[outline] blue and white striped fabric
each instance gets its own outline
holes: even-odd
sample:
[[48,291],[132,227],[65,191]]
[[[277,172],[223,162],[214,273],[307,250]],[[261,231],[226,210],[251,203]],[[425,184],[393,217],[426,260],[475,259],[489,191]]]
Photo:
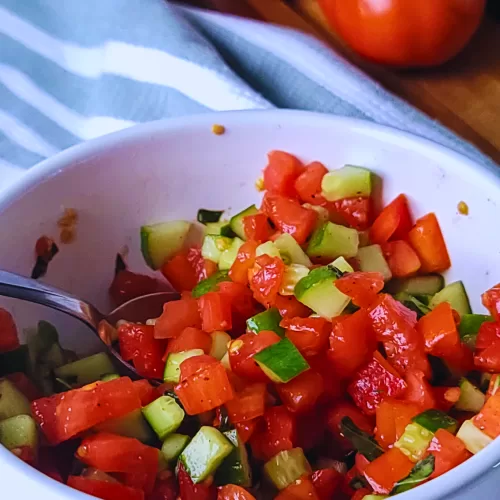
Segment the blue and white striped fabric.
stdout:
[[306,35],[271,25],[203,11],[178,7],[163,0],[0,0],[0,187],[4,187],[36,163],[76,143],[142,122],[201,112],[275,107],[303,109],[361,118],[407,130],[449,146],[485,163],[492,162],[474,148],[438,124],[387,92],[320,42]]

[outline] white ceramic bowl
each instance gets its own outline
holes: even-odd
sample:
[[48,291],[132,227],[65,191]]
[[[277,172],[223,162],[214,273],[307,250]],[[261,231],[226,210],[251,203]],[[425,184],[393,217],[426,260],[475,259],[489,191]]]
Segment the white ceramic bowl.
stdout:
[[[480,311],[480,293],[500,280],[500,255],[497,232],[500,203],[500,179],[498,174],[440,146],[398,131],[359,121],[301,112],[265,111],[205,115],[146,124],[76,146],[36,166],[0,200],[0,267],[28,275],[33,264],[33,245],[40,234],[57,235],[56,222],[64,207],[74,207],[79,213],[78,234],[75,244],[60,246],[61,250],[50,266],[46,281],[89,299],[103,309],[108,309],[107,289],[112,278],[115,254],[126,245],[130,248],[129,261],[132,270],[147,272],[139,251],[139,226],[145,223],[178,218],[193,219],[199,207],[236,211],[260,199],[254,184],[266,162],[266,153],[273,149],[282,149],[294,153],[305,161],[320,160],[332,169],[347,163],[367,166],[383,178],[383,198],[387,202],[402,191],[409,196],[413,212],[418,216],[430,211],[437,212],[454,265],[448,279],[463,279],[475,310]],[[0,475],[3,489],[18,497],[50,500],[89,498],[38,473],[0,447]],[[445,475],[401,496],[401,500],[441,498],[476,483],[500,461],[500,439],[483,451]],[[52,320],[59,326],[65,345],[85,353],[98,346],[79,324],[39,307],[4,299],[1,303],[12,310],[20,327],[32,326],[41,318]],[[217,137],[210,131],[213,123],[225,124],[226,134]],[[470,216],[458,215],[457,204],[463,200],[469,205]]]

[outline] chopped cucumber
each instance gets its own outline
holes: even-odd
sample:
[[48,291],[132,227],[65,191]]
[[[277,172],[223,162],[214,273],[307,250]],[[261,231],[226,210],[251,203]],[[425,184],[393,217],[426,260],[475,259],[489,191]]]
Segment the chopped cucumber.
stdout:
[[0,420],[2,420],[19,415],[31,415],[31,409],[29,400],[9,380],[4,379],[0,381]]
[[186,238],[191,227],[191,223],[184,221],[178,220],[176,221],[171,221],[150,225],[142,226],[140,230],[141,240],[141,251],[148,266],[155,270],[160,268],[167,260],[177,253],[183,248]]
[[432,310],[415,297],[411,295],[406,292],[400,292],[394,296],[399,301],[409,309],[417,313],[417,318],[419,319],[423,316],[429,313]]
[[224,211],[216,211],[204,209],[199,209],[197,213],[197,221],[203,224],[212,223],[218,223]]
[[361,499],[364,500],[384,500],[390,497],[384,495],[368,494],[370,495],[366,495]]
[[152,430],[142,413],[141,409],[138,409],[119,417],[108,420],[94,427],[95,431],[115,434],[126,437],[134,438],[144,443],[150,443],[155,440],[155,436]]
[[269,330],[273,331],[279,335],[280,337],[284,337],[285,333],[285,329],[280,326],[280,323],[282,319],[281,315],[278,309],[273,307],[254,316],[246,320],[247,330],[248,331],[256,334],[263,330]]
[[288,338],[284,338],[277,343],[271,345],[254,355],[254,359],[262,369],[267,376],[273,381],[277,383],[286,383],[310,368],[307,362],[292,342]]
[[479,331],[481,325],[485,322],[490,322],[495,321],[493,317],[487,315],[473,314],[464,314],[461,318],[460,323],[458,328],[461,338],[470,337],[475,339],[475,337]]
[[237,430],[233,429],[223,433],[226,438],[233,444],[234,448],[228,456],[224,460],[217,470],[215,477],[216,484],[222,485],[233,484],[246,488],[251,487],[252,483],[252,475],[245,443],[239,437]]
[[219,269],[222,271],[229,270],[236,259],[239,249],[244,243],[240,238],[236,237],[232,240],[231,247],[221,253],[219,261]]
[[230,248],[232,244],[233,240],[230,238],[222,236],[210,235],[206,235],[203,241],[202,247],[201,251],[203,258],[210,260],[218,264],[221,256],[222,252]]
[[400,438],[394,445],[396,447],[412,461],[417,462],[422,459],[428,447],[434,436],[434,433],[415,422],[407,425],[403,434]]
[[176,461],[179,456],[186,447],[190,441],[190,437],[186,435],[174,433],[166,437],[163,443],[161,450],[162,453],[167,462],[171,463]]
[[226,221],[221,221],[213,223],[209,223],[205,224],[205,235],[209,235],[224,236],[228,237],[233,238],[235,235],[230,226],[229,221],[225,220]]
[[267,242],[261,244],[256,248],[256,252],[255,254],[257,257],[263,255],[267,255],[271,257],[275,257],[282,258],[282,256],[279,249],[275,244],[275,243],[271,241],[267,241]]
[[363,196],[364,197],[370,196],[372,187],[372,175],[370,171],[361,167],[347,165],[339,169],[330,172],[324,175],[321,185],[322,189],[322,195],[329,201],[336,201],[346,198]]
[[308,256],[302,249],[293,236],[287,233],[283,233],[275,240],[274,244],[278,249],[284,261],[293,264],[298,264],[303,266],[310,267],[312,263]]
[[181,424],[185,415],[184,411],[177,403],[174,398],[167,396],[162,396],[157,399],[142,409],[142,413],[157,435],[162,441],[171,433],[176,431]]
[[455,433],[457,429],[458,423],[455,419],[449,416],[445,413],[436,409],[429,409],[415,416],[412,420],[424,428],[434,433],[439,429],[444,429],[451,433]]
[[302,448],[293,448],[293,449],[282,451],[269,460],[264,466],[264,472],[277,489],[282,490],[304,475],[309,475],[312,471],[311,467],[304,454]]
[[233,232],[241,239],[246,240],[246,237],[243,225],[243,217],[256,214],[259,212],[255,205],[251,205],[251,206],[242,211],[234,216],[230,220],[230,226]]
[[38,436],[36,423],[30,415],[16,415],[1,421],[0,422],[0,443],[8,449],[11,450],[15,448],[19,448],[25,446],[36,452],[38,443]]
[[360,248],[359,249],[356,258],[360,271],[365,272],[380,272],[386,282],[392,278],[392,273],[382,251],[380,245],[370,245]]
[[183,451],[179,458],[190,477],[195,484],[199,483],[215,472],[222,462],[233,451],[233,445],[223,434],[213,427],[206,426],[202,426],[191,441]]
[[219,360],[220,360],[224,357],[228,350],[228,344],[231,340],[230,335],[223,331],[215,331],[210,334],[212,338],[212,345],[209,355]]
[[229,354],[227,351],[226,353],[220,361],[223,366],[227,371],[231,371],[231,367],[229,358]]
[[333,282],[340,276],[338,269],[331,266],[326,266],[314,269],[305,277],[300,280],[295,287],[294,292],[297,299],[304,304],[309,307],[317,314],[329,320],[341,314],[350,302],[350,298],[338,290]]
[[317,205],[313,205],[308,203],[304,203],[302,207],[315,211],[317,214],[316,228],[322,225],[328,221],[330,217],[329,211],[324,207]]
[[358,232],[354,229],[349,228],[329,222],[327,222],[315,230],[312,235],[307,249],[307,253],[310,257],[332,259],[342,256],[349,258],[354,257],[358,254],[359,240]]
[[180,377],[180,364],[185,360],[192,357],[203,355],[204,351],[200,349],[191,349],[193,350],[184,351],[176,353],[170,353],[167,358],[164,373],[164,382],[179,383]]
[[101,352],[62,366],[54,370],[54,375],[59,378],[66,381],[72,385],[83,386],[101,379],[103,375],[109,374],[114,372],[115,368],[107,353]]
[[343,273],[349,273],[354,272],[354,271],[353,267],[349,264],[345,258],[341,256],[336,259],[331,263],[330,262],[329,267],[332,267],[342,272]]
[[484,394],[473,384],[468,380],[466,378],[462,378],[459,383],[460,391],[460,397],[455,406],[456,409],[464,411],[469,411],[477,413],[481,410],[484,405],[486,399]]
[[279,293],[281,295],[287,296],[294,295],[295,287],[300,280],[309,274],[310,270],[309,268],[299,264],[291,264],[286,266],[280,286]]
[[413,296],[426,295],[434,295],[443,289],[444,285],[444,279],[441,275],[433,274],[434,275],[418,276],[405,279],[397,279],[390,283],[390,290],[392,293],[405,292]]
[[25,373],[28,371],[29,363],[29,353],[27,345],[22,345],[16,349],[9,351],[0,353],[0,377],[17,372],[21,372]]
[[456,436],[463,442],[467,450],[472,453],[475,454],[483,449],[494,440],[476,427],[471,420],[466,420],[462,425],[459,430]]
[[409,490],[417,486],[431,476],[434,471],[435,465],[435,459],[434,455],[429,455],[429,456],[415,464],[415,465],[409,475],[405,478],[397,482],[392,491],[391,490],[391,495],[395,495]]
[[104,375],[99,379],[103,382],[106,382],[120,378],[120,375],[116,373],[109,373]]
[[468,297],[462,281],[457,281],[446,286],[439,292],[434,295],[429,305],[431,309],[444,302],[448,302],[454,310],[456,310],[461,316],[472,313]]
[[219,271],[211,276],[201,281],[196,285],[192,291],[192,296],[197,299],[206,293],[216,290],[218,284],[225,281],[230,281],[227,271]]

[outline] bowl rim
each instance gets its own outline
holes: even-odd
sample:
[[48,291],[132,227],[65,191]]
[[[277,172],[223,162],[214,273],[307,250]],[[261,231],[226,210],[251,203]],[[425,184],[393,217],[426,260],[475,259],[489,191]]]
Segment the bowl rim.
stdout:
[[[186,128],[210,130],[211,124],[222,123],[228,131],[233,127],[258,125],[264,122],[278,125],[282,124],[319,127],[324,126],[347,129],[354,133],[370,136],[380,140],[389,145],[395,144],[399,147],[407,148],[433,158],[438,163],[442,160],[444,165],[451,163],[457,164],[453,175],[471,175],[488,179],[500,193],[500,169],[487,163],[483,164],[433,141],[404,131],[364,120],[305,111],[285,110],[249,110],[245,111],[213,112],[155,121],[141,124],[75,145],[41,162],[28,171],[25,175],[0,193],[0,213],[6,209],[22,197],[27,195],[41,183],[47,182],[64,170],[75,168],[84,161],[105,151],[128,141],[142,141],[153,135],[164,134]],[[405,500],[417,500],[424,497],[433,498],[443,497],[453,493],[476,480],[491,469],[500,466],[500,438],[483,450],[447,473],[414,489],[402,494]],[[0,446],[0,463],[4,463],[12,469],[30,477],[34,487],[43,487],[47,494],[60,494],[62,498],[92,498],[83,493],[62,488],[57,482],[37,471],[32,475],[33,469],[22,462],[6,449]],[[43,495],[43,490],[37,493]]]

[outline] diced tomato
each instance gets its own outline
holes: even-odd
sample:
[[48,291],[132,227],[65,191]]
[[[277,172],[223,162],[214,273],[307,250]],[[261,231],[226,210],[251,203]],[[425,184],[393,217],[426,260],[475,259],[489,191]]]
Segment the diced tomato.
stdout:
[[408,240],[416,252],[421,262],[421,272],[425,273],[442,272],[450,268],[451,262],[439,223],[434,213],[430,213],[418,220],[413,228],[408,235]]
[[370,226],[372,218],[372,201],[370,197],[352,197],[339,200],[329,204],[330,212],[330,217],[332,217],[332,211],[339,215],[347,225],[360,231],[367,230]]
[[470,348],[464,343],[460,342],[456,347],[447,352],[443,358],[450,369],[457,373],[465,374],[474,369],[474,359],[473,354]]
[[165,362],[168,354],[172,353],[181,352],[194,349],[202,349],[207,355],[210,351],[212,346],[212,338],[209,334],[197,328],[188,327],[183,330],[179,336],[170,340],[164,357]]
[[338,279],[334,282],[335,286],[343,293],[351,298],[354,304],[360,307],[368,307],[375,299],[377,295],[384,287],[384,280],[382,275],[377,272],[352,272]]
[[500,372],[500,341],[498,341],[483,349],[477,351],[474,357],[474,364],[477,369],[483,371],[491,373],[495,373]]
[[204,259],[200,247],[194,247],[190,248],[187,252],[187,258],[191,265],[194,270],[195,275],[197,283],[207,278],[218,270],[218,266],[214,262],[207,259]]
[[146,406],[157,398],[158,394],[155,388],[150,384],[148,380],[143,379],[139,380],[133,382],[133,385],[140,400],[142,406]]
[[428,452],[435,457],[434,467],[434,471],[430,477],[432,479],[441,475],[457,466],[472,456],[467,450],[463,442],[452,434],[444,429],[438,429],[435,434],[428,448]]
[[291,484],[281,491],[275,498],[275,500],[321,500],[316,491],[312,481],[306,477],[302,477]]
[[418,256],[411,246],[405,240],[395,240],[397,241],[386,242],[382,247],[383,252],[393,276],[397,278],[403,278],[411,276],[417,273],[421,266],[420,260]]
[[110,286],[109,291],[111,297],[113,301],[117,306],[135,298],[162,291],[162,287],[157,280],[149,276],[134,273],[128,270],[122,270],[117,273]]
[[296,417],[296,446],[301,448],[306,452],[324,445],[327,431],[327,418],[326,409],[318,403],[312,410],[306,413],[294,414]]
[[194,484],[188,473],[186,471],[182,462],[179,462],[177,474],[177,477],[179,485],[179,497],[183,500],[217,500],[217,489],[212,480],[207,480],[198,484]]
[[117,482],[115,483],[103,481],[99,481],[81,476],[69,476],[67,485],[75,489],[104,500],[144,500],[144,492],[140,490],[126,486]]
[[343,478],[341,474],[336,470],[332,468],[324,469],[317,470],[312,474],[311,479],[320,500],[325,500],[334,498],[334,494],[339,488]]
[[330,348],[328,352],[328,359],[332,364],[335,372],[339,377],[344,378],[350,377],[362,366],[370,360],[372,356],[377,344],[371,325],[369,318],[365,310],[361,309],[351,315],[341,316],[332,320],[332,330],[330,336]]
[[240,283],[244,285],[248,284],[248,271],[254,266],[255,260],[255,253],[256,249],[259,244],[258,242],[249,240],[244,243],[239,249],[236,258],[229,271],[229,276],[233,282]]
[[454,318],[453,311],[449,303],[443,302],[437,306],[429,313],[424,316],[419,320],[417,328],[419,333],[423,336],[425,344],[425,348],[428,353],[438,357],[444,356],[449,352],[457,347],[460,342],[460,339]]
[[473,422],[476,427],[494,439],[500,435],[500,393],[497,393],[489,398],[479,413],[474,417]]
[[269,379],[253,359],[253,356],[267,347],[280,341],[281,339],[274,331],[260,331],[257,335],[251,333],[245,334],[230,343],[228,351],[231,368],[235,374],[252,381],[257,382],[269,382]]
[[149,496],[148,494],[147,500],[176,500],[178,496],[178,485],[174,474],[165,479],[158,478],[155,484],[153,492]]
[[428,377],[431,373],[430,366],[425,352],[423,339],[418,333],[415,328],[417,320],[415,312],[411,311],[391,296],[386,294],[381,294],[368,310],[376,336],[378,341],[383,342],[385,351],[390,362],[400,373],[405,373],[409,368],[422,370]]
[[186,290],[190,291],[195,287],[198,282],[198,274],[191,261],[190,261],[186,252],[181,252],[163,264],[161,271],[163,275],[175,289],[180,292]]
[[17,334],[17,329],[14,320],[12,316],[6,309],[0,308],[0,352],[4,352],[12,350],[18,348],[20,345]]
[[217,500],[255,500],[255,497],[248,492],[248,491],[241,487],[233,484],[229,484],[219,488],[218,493]]
[[295,445],[296,437],[296,422],[294,416],[283,406],[276,406],[267,409],[265,413],[251,437],[250,442],[254,457],[258,459],[267,461],[281,451],[292,449]]
[[297,348],[305,357],[314,356],[324,351],[328,344],[329,330],[329,323],[323,318],[315,317],[303,318],[283,319],[279,325],[286,329],[286,336]]
[[165,348],[165,343],[159,340],[154,337],[155,329],[153,325],[143,325],[128,323],[120,326],[118,330],[118,337],[120,348],[120,352],[125,360],[132,360],[135,368],[140,375],[146,378],[152,378],[161,379],[164,371],[164,363],[162,359]]
[[234,424],[235,427],[241,440],[245,443],[249,440],[255,430],[258,423],[259,419],[255,419],[250,421],[242,422]]
[[330,350],[326,350],[325,352],[313,357],[309,357],[307,361],[311,368],[313,370],[321,375],[323,379],[324,392],[320,399],[320,402],[330,402],[339,399],[345,392],[345,381],[341,380],[337,373],[334,365],[329,358]]
[[218,290],[224,299],[230,304],[232,319],[232,324],[231,333],[233,336],[243,334],[246,330],[246,320],[257,313],[256,305],[251,290],[246,286],[242,284],[229,281],[221,282],[218,286]]
[[311,314],[311,310],[306,306],[300,302],[293,296],[284,296],[278,295],[275,300],[275,306],[279,311],[283,319],[290,318],[303,317],[303,318],[307,317]]
[[498,321],[500,321],[500,283],[499,283],[484,293],[482,295],[482,301],[483,305],[487,308],[491,315]]
[[54,453],[55,449],[41,446],[38,450],[38,453],[36,467],[42,473],[58,482],[62,483],[64,482]]
[[218,292],[208,292],[200,297],[198,300],[198,305],[202,321],[202,330],[209,333],[214,331],[221,330],[223,331],[232,329],[232,321],[231,304]]
[[357,490],[356,490],[351,498],[351,500],[362,500],[367,496],[373,493],[370,489],[366,488],[361,488]]
[[477,335],[476,342],[475,346],[477,350],[485,349],[494,344],[498,343],[500,340],[500,322],[484,322],[480,327]]
[[305,243],[308,237],[312,232],[317,220],[317,214],[314,210],[302,207],[298,202],[278,195],[266,194],[263,201],[262,209],[271,220],[279,231],[291,234],[299,244]]
[[254,265],[248,272],[250,289],[252,290],[255,299],[266,307],[272,306],[276,300],[284,274],[285,266],[282,260],[278,257],[273,257],[266,254],[256,257]]
[[179,336],[184,329],[188,327],[201,328],[201,318],[199,313],[197,300],[189,297],[166,303],[163,308],[163,312],[156,322],[154,327],[155,331],[155,338],[159,339],[172,338]]
[[408,370],[405,377],[407,388],[404,398],[406,400],[414,403],[421,407],[421,411],[437,407],[436,406],[436,402],[431,385],[426,381],[424,373],[420,370]]
[[281,400],[288,410],[294,413],[306,413],[314,408],[324,391],[324,384],[322,376],[318,373],[312,370],[308,370],[284,384],[277,384],[276,388]]
[[380,403],[376,411],[376,430],[375,437],[378,443],[385,448],[392,446],[402,435],[407,425],[411,423],[412,418],[421,412],[421,408],[417,404],[406,401],[399,401],[390,399],[386,399]]
[[[342,490],[341,490],[343,494],[351,499],[356,496],[358,492],[364,492],[364,495],[371,493],[371,491],[366,488],[362,488],[358,490],[354,490],[351,486],[352,481],[356,478],[360,478],[356,467],[355,465],[345,474],[342,486]],[[363,500],[363,497],[359,498],[358,496],[357,500]]]
[[271,151],[268,155],[268,163],[263,172],[264,183],[264,187],[268,192],[282,195],[290,197],[294,197],[296,195],[294,186],[296,178],[302,173],[304,167],[300,161],[294,156],[288,153],[281,151]]
[[4,377],[13,383],[18,390],[27,397],[30,402],[41,397],[42,395],[38,388],[31,381],[24,373],[20,372],[16,372],[14,373],[8,374]]
[[392,238],[398,240],[405,239],[412,227],[412,221],[406,196],[401,194],[386,206],[375,220],[370,230],[370,240],[372,244],[384,244]]
[[181,381],[174,389],[176,394],[179,398],[187,414],[192,415],[200,414],[213,409],[226,403],[233,398],[233,391],[226,372],[224,368],[220,362],[216,361],[197,372],[183,379],[183,365],[187,360],[181,364]]
[[396,482],[408,476],[414,465],[398,448],[392,448],[369,464],[364,473],[365,477],[375,493],[382,494],[389,494],[392,490]]
[[322,180],[325,174],[328,173],[328,169],[324,165],[319,162],[312,162],[311,164],[307,165],[304,171],[299,175],[295,181],[295,190],[302,202],[318,205],[323,203],[326,201],[321,195],[321,186]]
[[498,392],[499,386],[497,382],[499,376],[500,375],[496,374],[491,377],[486,395],[486,398],[489,399],[490,397]]
[[460,398],[460,394],[461,392],[459,387],[433,387],[433,392],[436,402],[437,408],[447,413],[450,411]]
[[211,356],[207,355],[199,355],[187,359],[182,362],[179,367],[180,373],[180,380],[186,379],[200,372],[209,366],[218,363],[218,360]]
[[252,240],[261,243],[268,241],[273,233],[273,231],[269,223],[267,215],[263,213],[259,213],[251,215],[244,216],[242,221],[243,225],[244,232],[248,240]]
[[107,420],[122,416],[142,406],[132,381],[127,376],[104,383],[96,383],[92,389],[76,389],[33,401],[31,406],[33,415],[49,443],[54,445],[66,440]]
[[367,414],[371,415],[375,414],[377,408],[384,398],[389,397],[399,398],[405,391],[407,386],[405,381],[400,376],[389,364],[377,350],[373,355],[373,359],[364,367],[358,371],[348,388],[349,393],[358,407]]
[[151,471],[138,471],[134,472],[120,473],[115,473],[118,478],[121,482],[127,486],[141,490],[145,492],[148,496],[153,492],[156,480],[156,474],[153,475]]
[[265,407],[267,395],[267,388],[265,383],[257,383],[248,385],[235,394],[234,398],[226,403],[226,407],[231,423],[238,423],[252,420],[263,415],[265,411]]

